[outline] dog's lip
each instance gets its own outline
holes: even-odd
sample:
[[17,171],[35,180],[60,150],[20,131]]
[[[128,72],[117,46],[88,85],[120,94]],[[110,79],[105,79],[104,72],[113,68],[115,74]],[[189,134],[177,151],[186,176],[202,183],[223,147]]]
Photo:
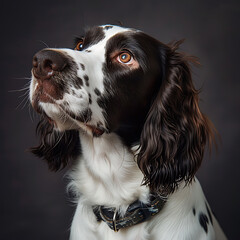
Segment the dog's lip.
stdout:
[[[81,127],[80,128],[84,126],[91,131],[94,136],[98,137],[104,134],[106,131],[103,127],[99,127],[88,123],[83,121],[80,121],[74,117],[66,111],[60,106],[56,102],[56,101],[43,90],[34,95],[34,96],[32,100],[32,105],[35,111],[41,114],[42,112],[46,112],[39,106],[39,102],[47,102],[56,105],[59,109],[59,110],[63,112],[65,116],[74,121],[77,122],[81,123],[79,127]],[[49,123],[55,125],[53,126],[57,126],[57,121],[54,120],[46,114],[47,118]]]
[[48,71],[47,72],[47,73],[40,75],[42,74],[38,74],[34,68],[32,68],[32,75],[36,78],[34,79],[42,81],[47,80],[49,80],[54,74],[54,70]]
[[[84,128],[83,127],[88,129],[92,132],[93,136],[98,137],[99,137],[105,133],[107,131],[104,128],[93,125],[83,121],[80,121],[76,119],[65,111],[59,105],[54,102],[51,103],[54,104],[59,107],[60,111],[62,111],[66,117],[67,117],[73,121],[76,122],[80,123],[81,124],[77,124],[80,128]],[[47,119],[50,124],[55,126],[56,128],[57,126],[57,121],[50,117],[46,114]],[[45,110],[42,110],[39,106],[39,105],[35,103],[35,105],[33,102],[33,106],[35,110],[39,113],[43,113],[41,112]]]
[[33,95],[32,102],[31,101],[34,110],[39,113],[42,113],[42,110],[39,104],[40,102],[49,103],[53,103],[53,104],[55,103],[53,99],[46,93],[42,90],[41,90],[37,92]]

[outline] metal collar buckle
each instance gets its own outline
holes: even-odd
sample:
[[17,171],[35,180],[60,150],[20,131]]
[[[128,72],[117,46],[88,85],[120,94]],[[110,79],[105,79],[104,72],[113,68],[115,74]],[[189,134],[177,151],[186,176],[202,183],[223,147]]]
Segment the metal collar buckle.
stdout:
[[113,230],[116,232],[118,232],[118,230],[116,226],[116,219],[117,213],[117,209],[115,209],[112,222],[113,224]]

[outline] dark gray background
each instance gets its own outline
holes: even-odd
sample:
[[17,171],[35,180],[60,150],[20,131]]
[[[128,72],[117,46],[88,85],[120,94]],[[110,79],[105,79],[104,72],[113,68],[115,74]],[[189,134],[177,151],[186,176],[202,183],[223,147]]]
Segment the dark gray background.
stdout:
[[44,48],[46,44],[51,47],[72,47],[74,36],[79,35],[84,27],[89,26],[122,21],[124,25],[140,29],[166,43],[175,40],[185,38],[186,40],[181,49],[192,55],[199,56],[202,67],[193,69],[195,85],[202,89],[201,98],[201,108],[214,123],[221,137],[221,142],[218,147],[218,154],[214,150],[210,157],[206,155],[201,169],[198,174],[207,198],[221,225],[230,239],[239,239],[239,217],[240,213],[239,174],[240,163],[239,159],[240,115],[239,47],[240,39],[239,29],[240,7],[239,1],[158,1],[90,1],[43,1],[6,1],[1,3],[0,27],[1,39],[1,66],[0,104],[1,110],[0,125],[1,135],[0,142],[1,171],[0,178],[1,188],[0,239],[16,240],[67,239],[74,209],[65,192],[64,171],[56,174],[48,171],[46,164],[26,151],[28,147],[36,144],[35,129],[37,118],[29,108],[25,91],[16,92],[12,91],[20,89],[29,84],[32,57],[36,51]]

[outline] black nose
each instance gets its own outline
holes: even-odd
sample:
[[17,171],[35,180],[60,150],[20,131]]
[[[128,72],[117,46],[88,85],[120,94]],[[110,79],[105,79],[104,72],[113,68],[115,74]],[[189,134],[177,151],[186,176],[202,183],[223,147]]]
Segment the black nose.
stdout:
[[67,58],[61,53],[54,50],[49,50],[45,49],[36,53],[33,58],[33,71],[34,75],[38,78],[45,77],[51,77],[54,73],[55,72],[61,72],[67,65]]

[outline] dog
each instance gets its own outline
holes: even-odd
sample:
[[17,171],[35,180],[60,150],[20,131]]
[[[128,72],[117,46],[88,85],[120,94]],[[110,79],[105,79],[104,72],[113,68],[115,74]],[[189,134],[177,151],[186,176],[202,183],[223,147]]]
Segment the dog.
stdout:
[[197,60],[180,52],[178,48],[182,41],[177,41],[170,44],[164,44],[141,31],[114,25],[105,25],[89,28],[84,36],[77,38],[74,49],[44,49],[36,53],[33,58],[32,76],[29,95],[32,106],[42,116],[36,130],[40,138],[39,145],[30,149],[34,154],[46,160],[51,170],[55,171],[69,166],[68,176],[69,180],[68,189],[72,194],[77,206],[71,227],[70,236],[71,240],[184,240],[209,240],[226,238],[211,210],[195,174],[201,164],[205,147],[214,141],[214,127],[205,115],[200,111],[198,92],[193,85],[190,65]]

